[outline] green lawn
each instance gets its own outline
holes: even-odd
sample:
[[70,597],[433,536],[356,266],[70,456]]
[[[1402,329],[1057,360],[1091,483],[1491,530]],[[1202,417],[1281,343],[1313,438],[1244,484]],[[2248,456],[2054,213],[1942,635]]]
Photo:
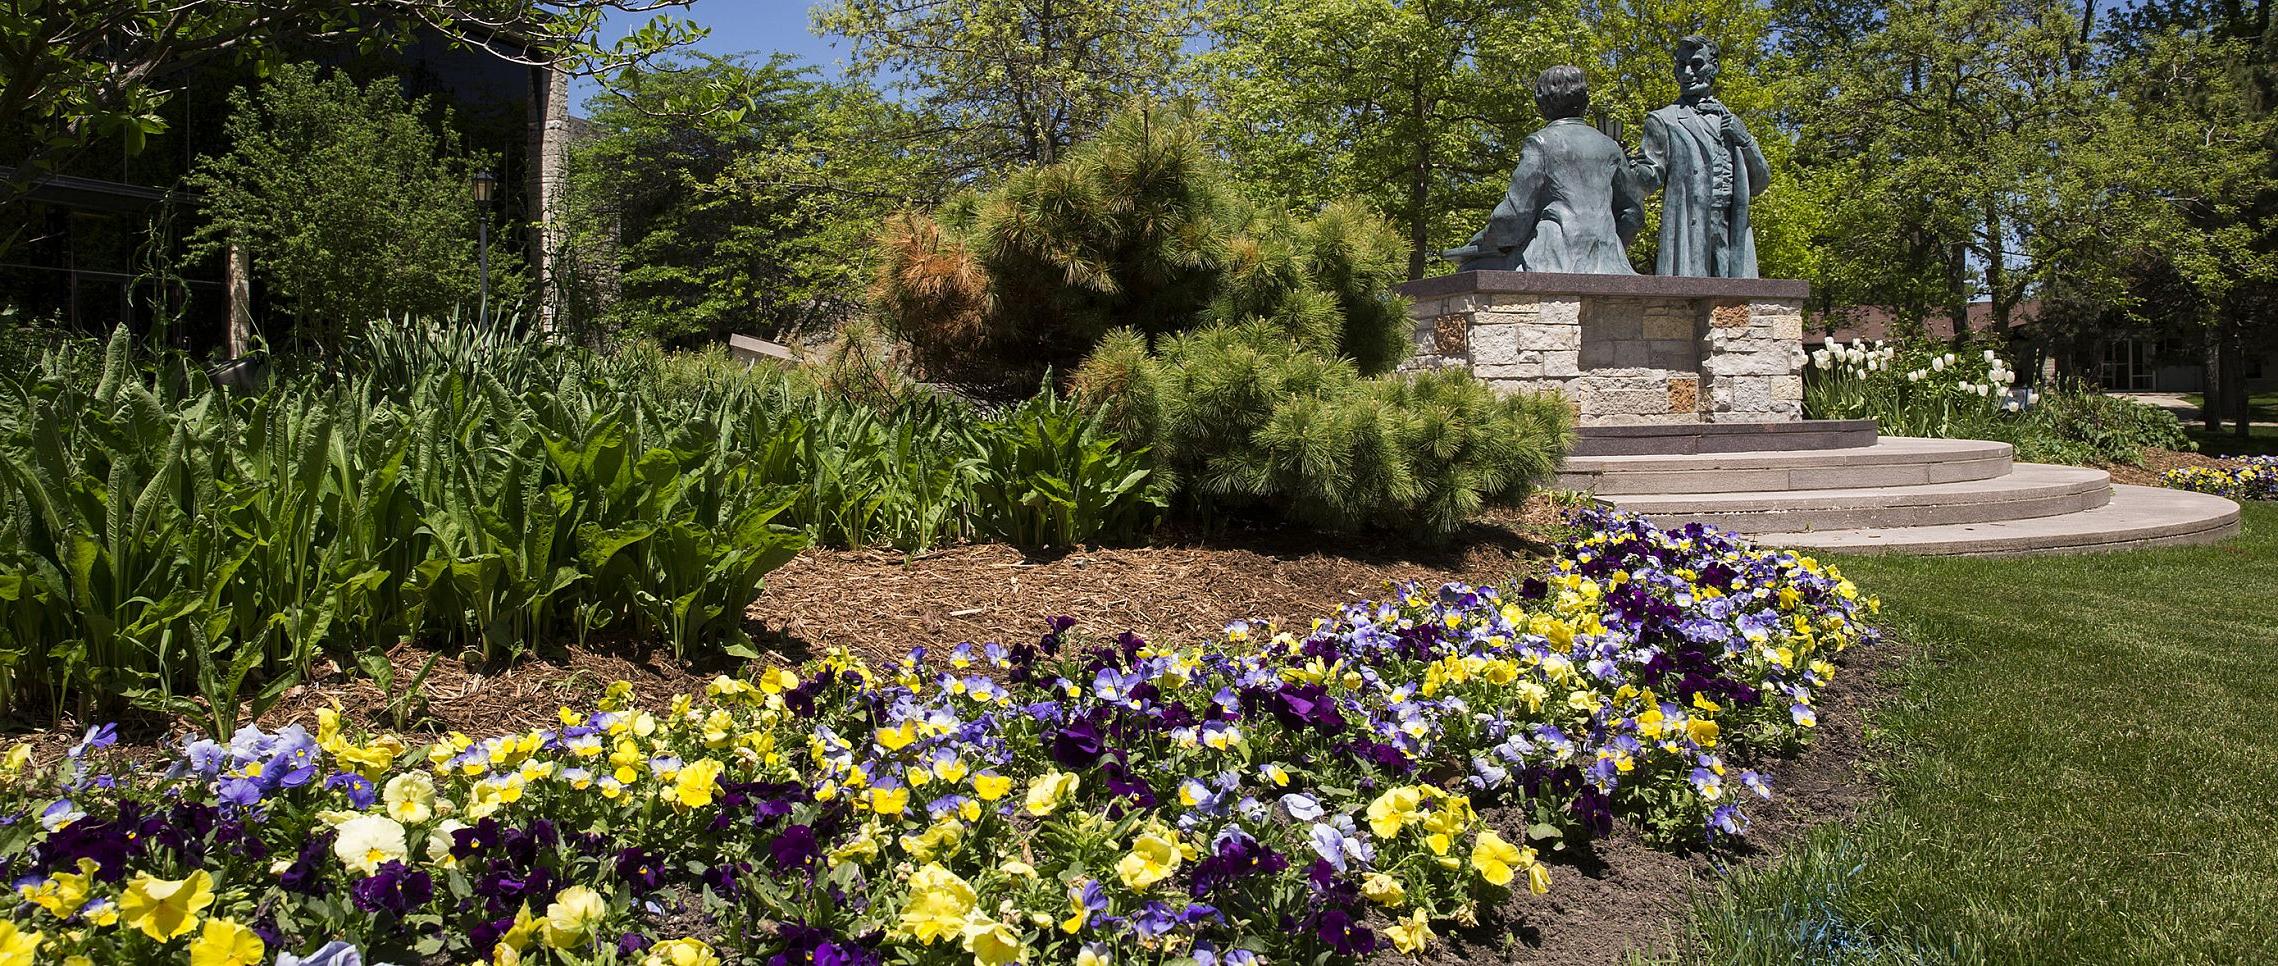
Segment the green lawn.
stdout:
[[2278,597],[2278,506],[2249,505],[2246,536],[2226,546],[2026,560],[1884,558],[1846,561],[1846,571],[1886,600],[1890,628],[1915,646],[1870,735],[1887,782],[1887,797],[1851,826],[1823,828],[1765,870],[1739,874],[1700,904],[1686,960],[1717,963],[1862,962],[2145,963],[2266,961],[2278,941]]
[[[2252,421],[2278,421],[2278,392],[2251,393],[2248,401]],[[2194,406],[2204,409],[2205,401],[2203,394],[2193,393],[2182,396]]]
[[2186,423],[2186,434],[2197,444],[2200,452],[2212,456],[2241,456],[2278,454],[2278,427],[2259,426],[2250,428],[2250,436],[2243,440],[2235,435],[2235,430],[2227,427],[2221,432],[2208,433],[2195,423]]

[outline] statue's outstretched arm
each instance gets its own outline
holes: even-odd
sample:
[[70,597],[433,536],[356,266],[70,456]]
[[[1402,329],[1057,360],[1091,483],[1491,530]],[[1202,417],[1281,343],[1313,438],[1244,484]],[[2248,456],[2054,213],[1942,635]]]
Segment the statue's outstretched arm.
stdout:
[[1645,218],[1644,201],[1646,194],[1634,167],[1625,166],[1615,174],[1613,200],[1616,229],[1621,243],[1625,249],[1634,243],[1643,226]]
[[1630,169],[1640,193],[1647,194],[1664,187],[1668,167],[1667,160],[1669,155],[1667,124],[1655,115],[1647,114],[1641,144],[1641,154],[1632,159]]
[[1505,253],[1521,250],[1533,239],[1541,207],[1541,196],[1548,179],[1545,151],[1534,137],[1529,137],[1522,145],[1520,161],[1514,171],[1510,188],[1494,210],[1486,226],[1475,238],[1473,244],[1483,254]]

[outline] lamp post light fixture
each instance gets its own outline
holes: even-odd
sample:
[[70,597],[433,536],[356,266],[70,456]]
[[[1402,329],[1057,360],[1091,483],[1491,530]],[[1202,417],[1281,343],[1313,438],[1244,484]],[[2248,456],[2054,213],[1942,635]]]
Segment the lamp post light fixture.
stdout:
[[476,171],[471,177],[470,188],[473,199],[479,207],[478,218],[480,284],[479,321],[486,328],[488,323],[487,306],[489,282],[488,251],[488,215],[496,190],[498,180],[495,174],[487,169]]

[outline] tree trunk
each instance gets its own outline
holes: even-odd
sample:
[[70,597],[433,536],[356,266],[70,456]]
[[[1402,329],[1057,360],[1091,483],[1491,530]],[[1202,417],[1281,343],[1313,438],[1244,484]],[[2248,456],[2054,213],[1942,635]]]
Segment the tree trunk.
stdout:
[[1986,279],[1990,297],[1991,332],[2006,345],[2010,325],[2010,307],[2013,301],[2005,292],[2005,272],[2006,248],[2001,214],[1993,201],[1989,198],[1984,204],[1987,236]]
[[2219,327],[2209,327],[2206,334],[2205,349],[2205,373],[2202,392],[2202,418],[2204,429],[2210,433],[2217,432],[2222,428],[2222,384],[2225,373],[2221,348],[2221,331]]
[[1952,326],[1951,341],[1954,346],[1959,347],[1965,344],[1971,332],[1968,316],[1971,292],[1967,284],[1967,247],[1961,244],[1956,244],[1951,247],[1948,257],[1949,293],[1948,312]]
[[1409,240],[1411,248],[1408,269],[1408,279],[1414,281],[1424,277],[1428,254],[1430,217],[1428,210],[1431,161],[1430,141],[1426,135],[1426,104],[1422,85],[1418,84],[1412,90],[1411,106],[1417,143],[1409,194]]
[[2224,342],[2224,399],[2234,423],[2234,435],[2242,440],[2251,436],[2251,402],[2246,385],[2245,345],[2242,332],[2234,325]]
[[249,250],[238,237],[232,236],[228,241],[225,273],[228,308],[227,347],[228,357],[233,360],[243,357],[251,351],[254,334],[251,301],[251,260]]

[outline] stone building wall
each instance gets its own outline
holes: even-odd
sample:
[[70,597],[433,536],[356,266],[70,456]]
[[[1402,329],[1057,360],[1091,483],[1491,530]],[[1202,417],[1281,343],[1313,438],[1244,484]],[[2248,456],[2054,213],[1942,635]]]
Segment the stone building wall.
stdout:
[[1801,353],[1803,282],[1482,272],[1410,283],[1416,345],[1407,369],[1465,366],[1477,377],[1507,391],[1559,391],[1573,401],[1583,425],[1790,421],[1802,419]]

